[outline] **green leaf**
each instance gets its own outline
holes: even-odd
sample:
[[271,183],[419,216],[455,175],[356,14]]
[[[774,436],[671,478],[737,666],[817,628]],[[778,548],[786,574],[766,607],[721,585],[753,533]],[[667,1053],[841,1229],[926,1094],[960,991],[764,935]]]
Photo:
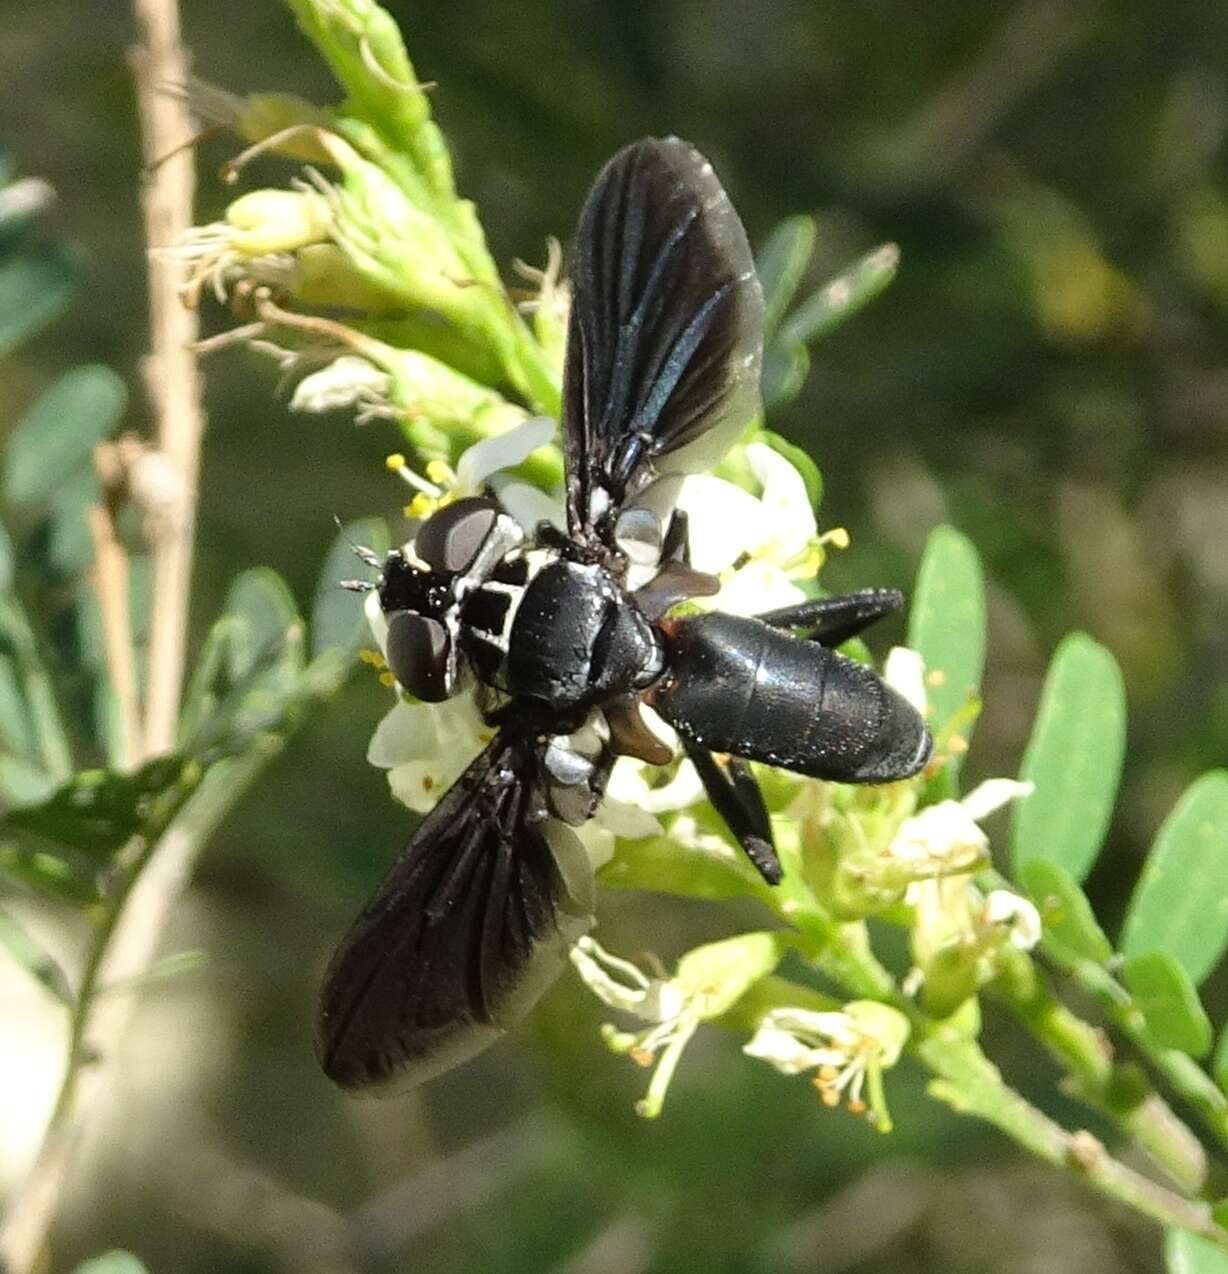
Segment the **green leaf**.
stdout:
[[1194,1057],[1202,1057],[1209,1051],[1212,1041],[1212,1028],[1199,1000],[1196,988],[1180,964],[1166,953],[1155,952],[1134,956],[1124,962],[1121,972],[1122,980],[1145,1019],[1147,1032],[1162,1047],[1177,1049]]
[[39,245],[0,262],[0,357],[7,355],[20,343],[57,317],[65,310],[79,283],[80,273],[75,259],[62,247]]
[[56,788],[56,780],[35,762],[16,755],[0,753],[0,793],[6,806],[18,808],[39,804],[49,798]]
[[147,1267],[135,1256],[128,1252],[116,1250],[90,1259],[77,1267],[73,1274],[148,1274]]
[[310,635],[312,656],[331,648],[354,650],[361,646],[369,633],[364,614],[362,595],[340,588],[340,581],[365,573],[353,551],[353,545],[367,546],[380,556],[387,552],[390,542],[386,526],[376,518],[352,522],[342,528],[325,559],[318,578],[311,615]]
[[1217,1086],[1224,1092],[1228,1093],[1228,1025],[1227,1023],[1220,1033],[1215,1049],[1212,1066],[1212,1070]]
[[277,573],[267,568],[255,568],[242,573],[229,590],[223,611],[239,621],[228,645],[230,677],[237,680],[271,653],[284,647],[292,630],[302,626],[292,593]]
[[208,963],[208,952],[198,949],[191,949],[173,953],[158,960],[148,968],[136,975],[108,983],[102,989],[107,995],[119,991],[125,992],[141,988],[154,983],[170,980],[205,967]]
[[1167,1274],[1228,1274],[1228,1254],[1209,1241],[1183,1230],[1171,1229],[1166,1232],[1164,1250]]
[[769,337],[777,328],[793,298],[812,255],[817,231],[814,218],[804,215],[795,215],[780,222],[772,231],[755,260],[756,271],[763,289],[765,304],[764,330]]
[[773,431],[763,429],[756,435],[755,440],[762,442],[789,461],[798,471],[801,476],[812,507],[817,507],[822,500],[823,490],[823,481],[821,472],[816,464],[804,450]]
[[[983,574],[977,551],[966,537],[950,526],[939,526],[930,533],[923,555],[909,618],[907,644],[923,655],[930,722],[940,748],[946,748],[951,738],[958,736],[966,744],[971,733],[985,656],[986,607]],[[948,771],[957,771],[964,748],[948,749]]]
[[777,340],[766,345],[761,380],[761,393],[766,407],[775,407],[790,402],[799,394],[810,371],[810,356],[808,348],[799,342],[787,344]]
[[1047,673],[1036,718],[1019,777],[1036,785],[1032,795],[1014,807],[1011,854],[1016,876],[1025,862],[1039,857],[1058,864],[1076,881],[1084,879],[1094,862],[1110,822],[1121,771],[1126,735],[1126,708],[1124,687],[1119,667],[1110,652],[1084,633],[1071,633],[1059,645]]
[[6,592],[12,588],[15,569],[15,551],[10,537],[4,526],[0,523],[0,593]]
[[667,833],[665,835],[618,841],[613,859],[601,869],[600,884],[613,888],[648,890],[708,900],[725,900],[759,892],[762,883],[747,860],[746,866],[731,854],[726,857],[681,844]]
[[49,678],[39,655],[33,632],[24,613],[12,594],[0,596],[0,653],[11,660],[20,678],[22,694],[37,742],[37,758],[41,767],[56,783],[65,779],[72,773],[72,759],[65,731]]
[[847,270],[803,302],[780,326],[779,339],[787,346],[795,343],[810,344],[825,337],[876,297],[893,281],[898,268],[900,256],[898,245],[888,243],[867,254]]
[[1103,965],[1109,961],[1113,953],[1111,944],[1097,921],[1089,901],[1079,886],[1060,865],[1040,858],[1034,858],[1022,864],[1019,878],[1038,907],[1047,934],[1071,955]]
[[1120,948],[1127,956],[1164,950],[1180,963],[1194,983],[1201,983],[1218,963],[1228,943],[1228,771],[1218,769],[1200,777],[1186,791],[1161,826],[1130,901],[1123,928]]
[[93,562],[94,548],[89,522],[89,508],[101,500],[102,492],[101,482],[92,467],[82,467],[65,476],[49,500],[50,524],[48,555],[53,566],[63,575],[70,576],[84,574]]
[[111,370],[101,365],[82,366],[64,374],[44,393],[13,430],[5,448],[3,490],[5,497],[16,504],[42,505],[57,492],[68,475],[90,465],[95,444],[114,433],[126,404],[126,389],[121,379]]
[[7,912],[0,910],[0,943],[16,961],[25,970],[56,999],[68,1007],[72,1006],[74,997],[66,975],[57,963],[25,929],[18,921]]
[[92,865],[53,848],[37,848],[0,839],[0,877],[5,877],[49,898],[82,906],[96,902],[99,896],[96,878]]
[[154,801],[178,786],[184,798],[198,776],[181,757],[171,756],[154,759],[131,775],[98,770],[81,771],[40,805],[10,811],[0,822],[0,836],[30,835],[96,858],[107,858],[124,845],[131,836],[144,829]]
[[37,757],[37,742],[32,722],[28,714],[15,661],[7,655],[0,654],[0,755],[11,754],[30,759]]

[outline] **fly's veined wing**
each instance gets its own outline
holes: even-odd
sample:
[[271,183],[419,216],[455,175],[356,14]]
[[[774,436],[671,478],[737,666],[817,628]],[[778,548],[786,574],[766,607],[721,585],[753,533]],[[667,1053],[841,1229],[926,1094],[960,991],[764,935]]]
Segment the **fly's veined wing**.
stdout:
[[693,472],[715,463],[757,411],[762,350],[763,300],[745,231],[710,164],[691,145],[674,138],[641,140],[620,151],[599,174],[581,213],[572,268],[572,297],[565,371],[563,422],[569,531],[583,540],[608,534],[608,513],[614,513],[656,474]]
[[407,1087],[442,1073],[491,1044],[522,1017],[563,967],[569,945],[592,924],[592,870],[572,829],[543,816],[538,743],[507,728],[476,759],[419,826],[409,844],[336,952],[323,983],[317,1019],[316,1050],[327,1075],[349,1088]]

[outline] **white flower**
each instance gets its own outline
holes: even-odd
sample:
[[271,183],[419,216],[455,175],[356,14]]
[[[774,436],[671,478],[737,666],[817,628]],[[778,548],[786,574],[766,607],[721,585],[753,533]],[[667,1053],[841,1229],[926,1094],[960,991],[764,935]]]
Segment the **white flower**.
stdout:
[[413,703],[400,699],[380,722],[368,747],[368,762],[388,771],[389,784],[395,798],[417,812],[428,812],[492,737],[495,731],[484,723],[471,695],[461,694],[440,703]]
[[883,668],[883,679],[896,690],[924,717],[927,710],[927,698],[924,676],[924,661],[918,652],[906,647],[893,647],[889,652]]
[[752,443],[745,448],[746,460],[763,490],[758,498],[728,481],[705,474],[688,476],[682,485],[677,504],[688,516],[691,562],[695,569],[722,576],[723,588],[717,598],[704,601],[728,613],[748,614],[790,604],[806,596],[792,580],[812,574],[811,551],[818,535],[815,519],[802,476],[788,460],[763,443]]
[[1011,945],[1022,951],[1028,951],[1035,947],[1042,937],[1043,927],[1038,910],[1031,902],[1007,890],[993,890],[986,897],[980,919],[985,926],[1003,931]]
[[723,1015],[756,982],[774,969],[790,942],[787,933],[752,932],[697,948],[681,958],[674,978],[649,977],[636,966],[609,953],[587,934],[575,941],[570,958],[583,982],[607,1005],[651,1024],[639,1032],[620,1031],[610,1023],[602,1027],[602,1037],[611,1049],[646,1067],[656,1065],[645,1097],[636,1106],[637,1113],[649,1119],[658,1115],[683,1050],[701,1023]]
[[368,361],[356,355],[341,355],[323,368],[304,377],[295,388],[289,404],[292,411],[316,414],[359,405],[366,407],[387,401],[392,378]]
[[813,1081],[825,1105],[834,1107],[844,1099],[851,1113],[863,1114],[883,1132],[892,1128],[881,1083],[882,1071],[896,1064],[909,1034],[909,1023],[901,1012],[874,1001],[853,1001],[839,1011],[817,1011],[790,1007],[771,1010],[762,1018],[754,1036],[742,1049],[747,1055],[766,1061],[784,1074],[795,1075],[811,1070],[817,1071]]
[[1034,785],[1006,779],[985,781],[960,801],[948,800],[926,807],[903,822],[888,848],[887,855],[915,881],[973,870],[988,857],[989,841],[976,822],[1013,800],[1021,799],[1031,793]]
[[555,423],[547,417],[532,417],[508,429],[483,439],[469,447],[461,456],[457,464],[455,494],[459,496],[478,494],[491,477],[500,471],[512,469],[524,462],[532,452],[550,443],[555,431]]

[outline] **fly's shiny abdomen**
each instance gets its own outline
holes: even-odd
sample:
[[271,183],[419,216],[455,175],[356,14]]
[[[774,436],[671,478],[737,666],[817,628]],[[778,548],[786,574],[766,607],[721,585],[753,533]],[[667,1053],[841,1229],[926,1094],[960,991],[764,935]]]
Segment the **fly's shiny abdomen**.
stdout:
[[668,675],[648,696],[654,707],[684,738],[710,751],[728,752],[819,778],[851,782],[885,782],[912,776],[924,766],[932,747],[928,732],[912,707],[869,669],[822,646],[787,635],[755,619],[714,613],[672,621],[665,625]]

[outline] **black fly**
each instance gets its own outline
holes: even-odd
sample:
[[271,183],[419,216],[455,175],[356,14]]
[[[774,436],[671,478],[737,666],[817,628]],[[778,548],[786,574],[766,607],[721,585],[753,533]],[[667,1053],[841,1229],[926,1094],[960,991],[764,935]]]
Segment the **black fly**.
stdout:
[[[646,702],[678,732],[715,808],[768,882],[781,878],[767,813],[747,759],[842,782],[885,782],[915,775],[927,761],[932,743],[920,715],[873,672],[831,649],[903,602],[899,593],[885,589],[811,601],[751,618],[711,613],[671,617],[678,602],[717,591],[719,582],[688,567],[684,519],[673,507],[682,476],[713,465],[757,411],[764,305],[745,232],[709,162],[683,141],[647,139],[621,150],[600,173],[583,208],[576,240],[562,420],[566,475],[566,533],[543,524],[532,538],[491,498],[467,498],[444,507],[423,525],[410,549],[389,553],[377,588],[388,623],[388,664],[402,687],[421,700],[440,701],[475,684],[495,737],[423,821],[331,961],[320,1000],[316,1046],[326,1073],[346,1087],[422,1081],[474,1054],[521,1018],[562,967],[568,947],[591,922],[593,874],[573,828],[592,816],[620,753],[661,765],[672,756],[639,715]],[[631,564],[646,582],[629,586]]]

